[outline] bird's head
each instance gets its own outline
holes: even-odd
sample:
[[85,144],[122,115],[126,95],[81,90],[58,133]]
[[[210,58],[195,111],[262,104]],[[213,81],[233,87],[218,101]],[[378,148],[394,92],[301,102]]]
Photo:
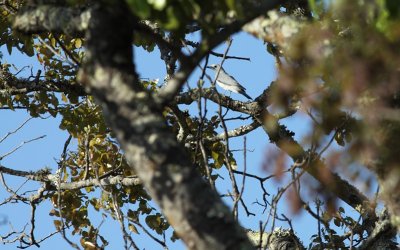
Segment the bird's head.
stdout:
[[219,69],[220,65],[218,64],[213,64],[209,66],[206,67],[208,68],[216,71],[217,70]]

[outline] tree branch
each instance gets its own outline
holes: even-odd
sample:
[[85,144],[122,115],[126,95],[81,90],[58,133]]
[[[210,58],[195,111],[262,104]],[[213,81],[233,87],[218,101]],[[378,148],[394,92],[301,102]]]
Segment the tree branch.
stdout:
[[253,121],[252,123],[247,125],[241,126],[235,129],[228,131],[227,136],[226,136],[224,132],[214,137],[210,138],[205,138],[205,140],[212,141],[216,141],[223,140],[227,137],[228,138],[241,136],[246,134],[256,129],[261,126],[257,121]]
[[[125,153],[127,161],[133,166],[152,198],[158,203],[169,222],[190,249],[228,249],[234,247],[240,247],[244,249],[252,249],[251,244],[242,230],[235,222],[226,206],[221,201],[218,195],[209,188],[192,164],[183,147],[176,141],[175,137],[165,123],[162,113],[163,107],[153,99],[152,95],[140,85],[132,63],[131,28],[126,20],[130,15],[128,8],[120,2],[112,6],[93,8],[92,17],[87,36],[87,55],[84,67],[79,74],[79,79],[87,86],[89,91],[106,110],[106,119],[115,133]],[[193,67],[188,67],[180,73],[180,77],[186,78]],[[174,79],[179,81],[179,76]]]
[[13,26],[15,29],[27,34],[36,34],[50,31],[56,33],[62,33],[74,36],[83,36],[85,30],[87,29],[91,16],[90,10],[83,11],[80,9],[76,9],[68,7],[61,7],[50,5],[41,5],[34,7],[30,6],[20,10],[13,20]]
[[124,186],[130,186],[141,185],[142,183],[139,178],[135,176],[131,177],[113,176],[111,177],[100,179],[100,180],[96,178],[84,180],[68,183],[61,183],[58,187],[62,190],[68,190],[79,189],[87,187],[98,186],[96,187],[104,186],[120,184]]
[[260,106],[255,102],[244,102],[238,101],[226,96],[219,94],[221,98],[218,98],[218,94],[211,88],[205,88],[200,90],[196,88],[180,94],[175,97],[175,102],[178,104],[183,104],[190,105],[200,97],[208,99],[222,106],[235,111],[243,113],[253,115],[256,110]]
[[45,91],[60,92],[68,94],[68,93],[72,93],[79,96],[83,96],[87,95],[83,87],[75,82],[75,84],[68,81],[62,81],[58,82],[47,80],[40,80],[36,81],[23,78],[18,78],[13,75],[2,65],[0,67],[0,93],[3,92],[9,95],[26,94],[31,92],[40,91]]

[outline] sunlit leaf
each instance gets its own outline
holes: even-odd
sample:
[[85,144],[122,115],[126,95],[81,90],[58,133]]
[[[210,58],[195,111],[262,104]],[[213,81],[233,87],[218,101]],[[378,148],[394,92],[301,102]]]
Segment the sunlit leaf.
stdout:
[[136,234],[140,234],[139,233],[137,229],[133,224],[129,224],[128,227],[130,231]]
[[75,44],[74,42],[75,48],[77,48],[78,49],[82,47],[82,40],[80,38],[76,38],[78,39],[75,39]]

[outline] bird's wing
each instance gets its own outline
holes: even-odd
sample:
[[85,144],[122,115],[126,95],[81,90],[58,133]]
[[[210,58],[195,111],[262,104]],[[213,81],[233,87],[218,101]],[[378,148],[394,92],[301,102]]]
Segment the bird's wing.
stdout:
[[[239,83],[234,77],[229,75],[225,73],[218,75],[218,81],[219,81],[225,85],[234,85],[240,87],[238,88],[242,88],[244,87],[239,84]],[[220,73],[222,73],[221,71]]]

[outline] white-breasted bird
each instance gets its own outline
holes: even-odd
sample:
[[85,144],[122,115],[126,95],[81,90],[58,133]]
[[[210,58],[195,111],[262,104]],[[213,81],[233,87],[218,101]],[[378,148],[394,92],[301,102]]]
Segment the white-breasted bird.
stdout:
[[236,79],[227,73],[226,72],[221,65],[217,64],[214,64],[207,67],[213,70],[214,70],[216,77],[219,70],[219,73],[216,82],[221,88],[237,93],[241,94],[247,98],[252,100],[252,98],[245,92],[246,90]]

